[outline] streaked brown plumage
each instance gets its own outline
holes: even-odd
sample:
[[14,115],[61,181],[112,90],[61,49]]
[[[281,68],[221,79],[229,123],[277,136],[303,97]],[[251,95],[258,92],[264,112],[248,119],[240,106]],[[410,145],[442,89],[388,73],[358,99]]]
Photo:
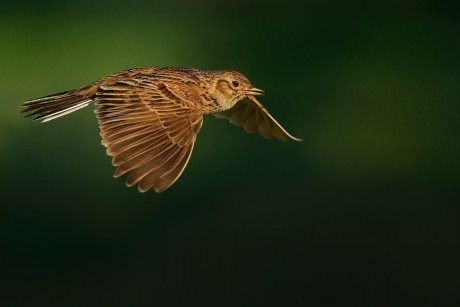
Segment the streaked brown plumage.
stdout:
[[245,130],[251,133],[257,131],[265,138],[275,137],[284,140],[290,139],[301,141],[288,133],[253,96],[263,94],[261,90],[254,88],[246,77],[235,71],[204,71],[182,68],[145,67],[127,70],[107,76],[87,86],[25,102],[22,110],[35,119],[45,122],[75,111],[94,102],[97,106],[96,112],[101,132],[102,143],[107,149],[107,153],[113,157],[112,164],[117,167],[114,176],[118,177],[127,174],[126,185],[132,186],[137,184],[139,191],[144,192],[152,188],[157,192],[162,192],[173,184],[182,173],[191,155],[196,137],[201,128],[204,115],[213,114],[217,117],[224,118],[237,125],[243,126]]

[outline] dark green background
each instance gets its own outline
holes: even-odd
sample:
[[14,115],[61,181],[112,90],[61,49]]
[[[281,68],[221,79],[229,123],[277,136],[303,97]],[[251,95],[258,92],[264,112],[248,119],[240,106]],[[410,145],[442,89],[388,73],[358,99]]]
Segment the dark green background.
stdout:
[[[458,306],[460,278],[459,184],[460,166],[460,7],[437,1],[197,1],[44,1],[4,1],[0,16],[0,79],[2,99],[0,106],[0,164],[2,168],[0,219],[0,302],[1,306],[204,306],[359,306]],[[114,72],[133,67],[150,65],[239,70],[267,94],[259,99],[291,133],[304,139],[303,143],[268,141],[214,117],[206,118],[188,167],[175,185],[161,195],[153,192],[142,194],[112,178],[113,166],[100,143],[99,130],[91,107],[43,125],[23,118],[18,105],[26,100],[77,87]]]

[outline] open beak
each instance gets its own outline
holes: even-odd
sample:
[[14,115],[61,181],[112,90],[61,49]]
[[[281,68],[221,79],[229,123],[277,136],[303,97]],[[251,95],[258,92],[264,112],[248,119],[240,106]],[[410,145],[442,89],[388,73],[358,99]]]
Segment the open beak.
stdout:
[[253,88],[246,90],[245,89],[245,94],[250,95],[263,95],[264,93],[264,91],[260,89],[256,88],[253,87]]

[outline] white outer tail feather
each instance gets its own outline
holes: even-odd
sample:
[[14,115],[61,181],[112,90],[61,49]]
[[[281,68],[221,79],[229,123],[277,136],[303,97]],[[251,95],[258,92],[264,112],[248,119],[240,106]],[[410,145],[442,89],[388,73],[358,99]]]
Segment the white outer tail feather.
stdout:
[[68,114],[78,110],[87,106],[93,101],[93,99],[89,99],[79,102],[78,104],[70,106],[70,107],[52,114],[45,116],[40,119],[42,123],[50,121],[57,118]]

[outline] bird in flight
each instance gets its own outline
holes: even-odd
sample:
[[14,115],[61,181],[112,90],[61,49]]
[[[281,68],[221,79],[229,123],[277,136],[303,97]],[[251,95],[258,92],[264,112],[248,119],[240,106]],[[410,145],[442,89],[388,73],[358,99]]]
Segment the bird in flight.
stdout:
[[25,102],[22,111],[37,120],[46,122],[70,113],[94,103],[103,144],[107,149],[107,154],[113,157],[112,164],[117,168],[113,177],[119,177],[127,173],[126,186],[137,185],[140,193],[153,189],[157,192],[162,192],[168,188],[180,177],[190,158],[197,135],[201,128],[204,115],[212,114],[219,118],[227,119],[232,123],[243,127],[249,133],[257,132],[265,138],[291,139],[297,141],[302,141],[287,132],[253,96],[263,94],[262,90],[253,87],[248,79],[236,71],[206,71],[184,68],[156,67],[141,67],[127,70],[104,77],[89,85]]

